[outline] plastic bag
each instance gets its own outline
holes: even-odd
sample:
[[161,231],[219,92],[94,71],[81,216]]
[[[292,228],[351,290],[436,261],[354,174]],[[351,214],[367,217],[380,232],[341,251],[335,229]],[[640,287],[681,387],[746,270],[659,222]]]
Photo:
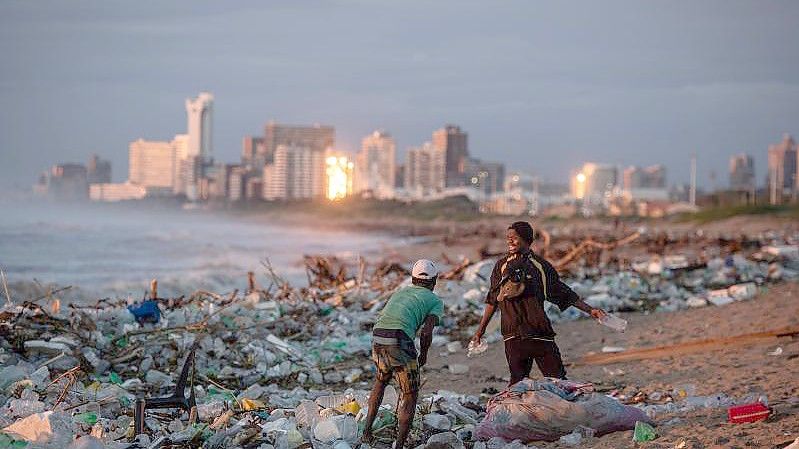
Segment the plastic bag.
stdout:
[[538,440],[556,441],[561,436],[569,434],[580,426],[589,427],[596,430],[597,437],[615,431],[634,429],[636,421],[647,423],[651,422],[644,412],[638,408],[624,405],[615,399],[601,394],[590,392],[585,383],[553,379],[536,381],[525,379],[493,397],[488,403],[486,418],[476,427],[475,436],[481,440],[487,440],[493,437],[499,437],[509,441],[517,439],[528,442]]

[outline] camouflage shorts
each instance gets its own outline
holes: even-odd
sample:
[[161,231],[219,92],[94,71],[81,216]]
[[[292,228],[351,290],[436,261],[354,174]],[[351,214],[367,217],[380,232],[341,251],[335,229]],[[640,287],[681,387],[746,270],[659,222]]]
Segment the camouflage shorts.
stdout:
[[376,366],[377,372],[377,379],[383,382],[387,382],[393,378],[397,383],[402,393],[406,394],[419,392],[420,386],[420,375],[419,368],[416,356],[416,351],[414,347],[408,348],[401,347],[407,345],[389,345],[373,344],[372,351],[372,358]]

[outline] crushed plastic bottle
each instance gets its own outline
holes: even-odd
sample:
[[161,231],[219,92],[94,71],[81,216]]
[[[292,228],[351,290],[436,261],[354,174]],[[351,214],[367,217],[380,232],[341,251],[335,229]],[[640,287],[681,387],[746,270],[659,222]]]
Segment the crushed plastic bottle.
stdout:
[[4,433],[0,433],[0,448],[17,449],[22,449],[28,447],[28,442],[21,440],[17,440],[8,435]]
[[567,446],[574,446],[579,445],[582,441],[582,435],[575,431],[571,433],[560,437],[558,442]]
[[86,413],[81,413],[74,416],[75,421],[78,422],[89,425],[93,425],[97,423],[98,419],[97,413],[93,412],[84,412]]
[[335,409],[340,407],[350,402],[354,399],[352,395],[344,394],[334,395],[322,396],[316,399],[316,403],[323,408],[328,409]]
[[615,330],[619,332],[625,332],[627,325],[627,321],[615,315],[611,314],[607,314],[601,318],[597,320],[600,324]]
[[633,435],[633,442],[643,442],[655,440],[657,436],[654,428],[650,425],[644,422],[636,421],[634,430]]
[[479,344],[475,344],[472,340],[467,347],[467,357],[473,357],[484,353],[488,348],[488,343],[481,339]]

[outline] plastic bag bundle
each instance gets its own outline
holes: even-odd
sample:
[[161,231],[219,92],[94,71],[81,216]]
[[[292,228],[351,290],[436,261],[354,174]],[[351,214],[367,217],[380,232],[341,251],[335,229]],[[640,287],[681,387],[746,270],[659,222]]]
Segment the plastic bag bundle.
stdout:
[[539,440],[554,441],[582,426],[595,429],[598,436],[616,431],[633,429],[637,421],[648,423],[652,422],[643,411],[635,407],[623,405],[616,399],[591,391],[590,384],[571,381],[547,378],[537,381],[526,379],[508,388],[491,399],[488,404],[486,417],[476,428],[475,436],[481,440],[487,440],[493,437],[499,437],[509,441],[517,439],[527,442]]

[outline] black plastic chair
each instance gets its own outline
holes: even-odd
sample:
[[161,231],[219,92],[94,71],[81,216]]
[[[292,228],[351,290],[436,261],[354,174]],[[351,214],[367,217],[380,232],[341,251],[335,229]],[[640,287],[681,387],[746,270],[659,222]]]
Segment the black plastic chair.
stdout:
[[[195,355],[197,344],[196,342],[192,347],[185,361],[173,395],[168,397],[152,398],[138,398],[135,404],[134,415],[134,437],[139,434],[143,433],[145,424],[145,409],[156,409],[179,408],[189,413],[189,424],[194,423],[198,419],[194,386],[194,380],[196,368]],[[190,396],[186,398],[185,391],[186,385],[189,380],[189,368],[191,368]]]

